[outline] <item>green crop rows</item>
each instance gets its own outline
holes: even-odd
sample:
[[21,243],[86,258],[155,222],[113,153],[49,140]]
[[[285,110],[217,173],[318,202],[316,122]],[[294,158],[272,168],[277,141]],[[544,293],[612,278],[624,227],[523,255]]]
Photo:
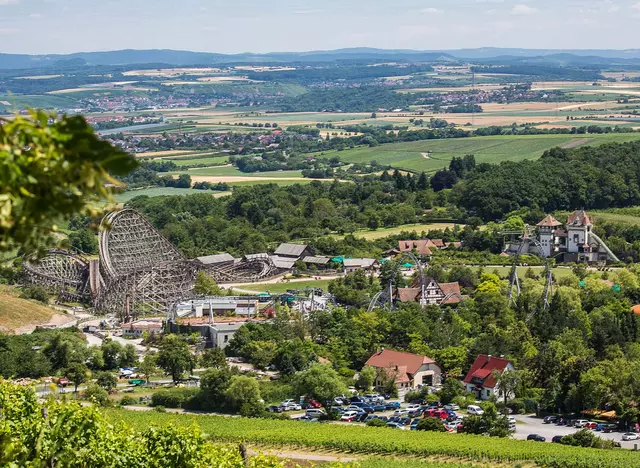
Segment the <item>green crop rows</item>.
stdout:
[[543,466],[561,468],[592,468],[598,466],[613,468],[640,467],[640,458],[637,453],[622,449],[612,450],[590,449],[552,444],[458,434],[408,431],[399,431],[394,429],[326,424],[310,424],[293,421],[220,417],[200,415],[181,415],[152,412],[143,413],[124,410],[106,410],[107,416],[114,421],[123,420],[134,427],[146,427],[151,424],[168,424],[185,425],[198,424],[205,435],[215,441],[226,442],[238,442],[242,441],[269,446],[286,446],[354,452],[382,455],[429,457],[453,457],[466,460],[507,463],[528,462]]

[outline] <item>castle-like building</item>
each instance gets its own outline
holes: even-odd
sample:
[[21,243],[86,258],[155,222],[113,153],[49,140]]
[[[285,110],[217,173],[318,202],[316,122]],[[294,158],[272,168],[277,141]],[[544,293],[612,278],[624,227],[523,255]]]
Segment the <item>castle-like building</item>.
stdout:
[[[619,261],[615,255],[597,235],[592,232],[593,224],[591,217],[583,210],[577,210],[570,215],[564,225],[552,216],[548,215],[536,225],[537,228],[535,234],[537,242],[533,242],[531,238],[526,236],[522,240],[523,245],[520,250],[521,254],[531,253],[540,255],[549,258],[553,257],[560,262],[581,262],[594,263],[610,261]],[[506,249],[507,253],[516,253],[520,247],[520,244],[507,244]]]

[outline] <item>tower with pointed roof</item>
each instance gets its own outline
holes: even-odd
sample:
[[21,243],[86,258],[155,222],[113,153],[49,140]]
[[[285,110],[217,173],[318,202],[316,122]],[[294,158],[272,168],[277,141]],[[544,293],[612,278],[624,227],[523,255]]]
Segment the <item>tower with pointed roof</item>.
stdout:
[[582,253],[588,253],[591,248],[589,244],[589,235],[593,226],[591,219],[587,213],[583,210],[575,210],[569,217],[566,224],[567,232],[567,252],[575,254]]
[[550,257],[554,255],[555,245],[555,230],[562,224],[552,216],[548,214],[542,221],[537,224],[539,241],[541,245],[541,255],[545,257]]

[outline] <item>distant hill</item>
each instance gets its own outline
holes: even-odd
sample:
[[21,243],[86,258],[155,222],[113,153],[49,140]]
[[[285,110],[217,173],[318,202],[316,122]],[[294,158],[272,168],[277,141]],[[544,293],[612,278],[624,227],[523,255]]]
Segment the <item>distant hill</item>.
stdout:
[[162,49],[146,50],[125,50],[98,52],[83,52],[59,55],[0,54],[0,69],[22,69],[55,68],[83,64],[90,66],[106,66],[152,64],[164,64],[178,66],[186,66],[243,63],[303,63],[349,61],[379,61],[454,62],[460,60],[497,63],[539,63],[577,66],[592,65],[604,66],[615,64],[640,64],[640,49],[618,50],[575,50],[488,48],[426,51],[412,50],[390,50],[370,48],[347,48],[335,50],[300,52],[279,52],[264,54],[245,53],[237,54],[223,54]]

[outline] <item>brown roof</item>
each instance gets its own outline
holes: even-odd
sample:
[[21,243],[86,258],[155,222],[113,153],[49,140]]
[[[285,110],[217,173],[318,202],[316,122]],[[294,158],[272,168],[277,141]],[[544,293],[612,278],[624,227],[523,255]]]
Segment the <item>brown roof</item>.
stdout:
[[432,255],[432,252],[429,247],[436,248],[436,246],[431,240],[427,239],[425,240],[402,240],[398,241],[398,248],[400,252],[411,252],[415,248],[419,255]]
[[445,296],[456,293],[460,295],[460,286],[458,282],[454,282],[450,283],[438,283],[439,286]]
[[537,224],[537,226],[544,227],[555,227],[563,225],[551,215],[547,215],[542,221]]
[[442,248],[444,247],[444,243],[442,239],[433,239],[431,242],[438,248]]
[[504,372],[510,362],[509,360],[497,357],[490,357],[489,355],[481,354],[478,355],[468,372],[464,380],[464,383],[471,384],[474,378],[482,380],[482,387],[487,388],[491,388],[495,387],[495,380],[493,374],[494,371],[500,373]]
[[406,370],[406,373],[412,375],[418,371],[422,365],[435,363],[435,361],[429,357],[405,352],[383,349],[383,350],[372,355],[367,361],[365,365],[380,368],[398,368],[399,371],[403,366]]
[[640,315],[640,304],[636,305],[631,308],[631,312],[632,312],[637,315]]
[[416,301],[421,292],[421,288],[398,288],[397,291],[397,297],[400,302],[412,302]]
[[567,223],[568,225],[581,226],[585,226],[593,224],[588,214],[583,210],[575,210],[569,217]]

